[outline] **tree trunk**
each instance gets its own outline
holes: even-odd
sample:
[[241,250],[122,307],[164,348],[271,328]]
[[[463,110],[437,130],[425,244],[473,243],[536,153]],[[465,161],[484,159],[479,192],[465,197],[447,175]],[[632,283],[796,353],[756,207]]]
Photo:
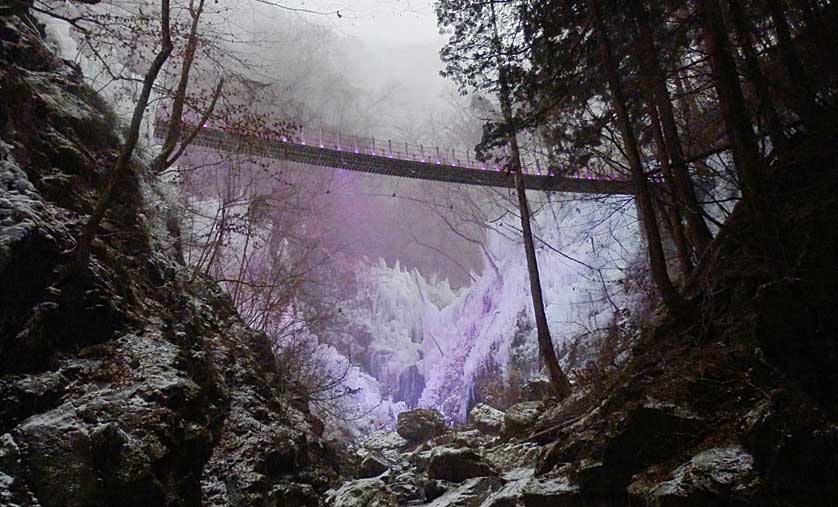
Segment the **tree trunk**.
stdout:
[[183,114],[191,69],[193,64],[198,44],[198,28],[204,5],[204,0],[199,0],[197,8],[189,7],[189,11],[192,19],[186,46],[183,57],[179,82],[175,91],[165,139],[160,151],[152,163],[152,170],[157,174],[168,167],[169,156],[172,154],[181,135]]
[[805,125],[811,128],[815,126],[817,107],[815,100],[813,88],[794,44],[785,14],[785,9],[779,0],[766,0],[777,37],[780,54],[790,82],[793,88],[798,114]]
[[700,258],[713,239],[712,235],[703,217],[703,210],[697,199],[694,186],[690,176],[675,118],[674,110],[666,81],[666,76],[659,62],[653,34],[643,2],[636,0],[628,3],[634,7],[634,13],[640,37],[639,41],[642,46],[640,57],[640,61],[648,80],[653,99],[658,108],[666,146],[669,157],[677,199],[683,206],[689,234],[696,252],[696,257]]
[[676,190],[671,169],[667,155],[667,148],[662,134],[658,112],[651,98],[651,89],[644,85],[644,93],[651,121],[651,125],[656,151],[656,155],[659,161],[666,185],[666,189],[662,192],[661,205],[662,216],[665,220],[664,225],[669,224],[669,230],[676,247],[682,278],[686,279],[692,271],[692,264],[689,245],[687,241],[676,196]]
[[686,306],[683,299],[670,280],[666,265],[666,261],[662,246],[660,233],[654,211],[649,183],[644,173],[635,135],[630,122],[625,98],[620,81],[618,69],[612,54],[611,45],[601,13],[598,0],[590,0],[595,30],[600,41],[603,62],[621,134],[628,159],[636,195],[636,201],[648,245],[651,273],[665,306],[672,312],[677,314],[684,310]]
[[728,0],[731,21],[736,32],[743,54],[748,76],[754,87],[759,101],[759,111],[765,117],[768,133],[774,147],[782,149],[786,144],[788,140],[785,135],[782,124],[771,96],[765,77],[762,72],[754,46],[752,35],[752,28],[745,14],[740,0]]
[[704,0],[700,3],[706,48],[708,52],[715,87],[718,95],[720,108],[730,142],[744,200],[751,206],[755,206],[758,197],[761,177],[760,170],[760,157],[757,142],[750,119],[744,106],[744,99],[738,78],[735,62],[730,50],[730,43],[718,0]]
[[571,394],[571,385],[566,375],[560,367],[551,336],[545,312],[539,272],[530,219],[531,215],[524,185],[520,156],[520,151],[513,119],[510,90],[506,78],[505,66],[502,60],[500,40],[497,29],[494,0],[491,5],[497,65],[499,72],[500,98],[502,114],[509,130],[508,139],[511,151],[510,170],[513,176],[518,200],[521,224],[536,324],[539,353],[547,369],[551,386],[559,399],[564,399]]
[[161,0],[161,46],[144,78],[141,92],[134,109],[131,122],[126,135],[126,141],[122,146],[114,166],[106,176],[105,186],[90,217],[84,226],[73,252],[73,259],[68,268],[71,272],[85,266],[88,261],[93,241],[106,214],[112,205],[114,190],[116,186],[128,172],[133,152],[139,140],[140,129],[154,84],[163,66],[173,51],[170,27],[170,5],[169,0]]

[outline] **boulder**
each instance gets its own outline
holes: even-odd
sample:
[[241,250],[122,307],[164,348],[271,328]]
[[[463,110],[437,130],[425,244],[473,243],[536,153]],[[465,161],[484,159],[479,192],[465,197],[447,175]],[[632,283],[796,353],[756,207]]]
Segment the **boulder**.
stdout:
[[502,483],[500,479],[496,477],[478,477],[467,480],[447,490],[428,505],[428,507],[478,507],[482,506],[485,500],[495,491],[501,487]]
[[521,397],[522,401],[542,401],[554,395],[554,391],[548,379],[544,377],[536,377],[525,383],[521,390]]
[[410,502],[421,500],[424,496],[423,491],[424,481],[421,475],[409,471],[400,473],[391,478],[388,487],[397,498],[399,505],[404,505]]
[[377,454],[391,462],[396,462],[400,460],[403,449],[409,444],[406,440],[396,433],[382,430],[378,430],[369,434],[362,444],[363,449],[369,452]]
[[442,481],[433,480],[429,480],[424,487],[424,496],[426,501],[430,502],[438,498],[444,494],[448,490],[449,483]]
[[576,507],[580,505],[580,492],[578,487],[574,485],[565,477],[560,477],[551,479],[539,478],[535,478],[531,480],[522,488],[521,497],[523,504],[528,507]]
[[369,478],[378,476],[385,472],[389,469],[389,464],[384,459],[379,456],[373,455],[372,454],[365,457],[360,464],[359,477],[362,478]]
[[344,483],[338,490],[331,490],[326,493],[326,505],[333,507],[397,507],[397,499],[382,480],[375,478],[368,478]]
[[484,501],[481,507],[576,507],[581,505],[579,488],[566,477],[562,476],[550,478],[534,477],[532,468],[521,468],[508,473],[505,477],[509,481],[501,488]]
[[482,457],[473,450],[468,448],[456,449],[442,447],[434,450],[428,467],[428,477],[433,480],[441,480],[459,483],[471,478],[496,476],[498,474],[493,467],[484,461]]
[[483,455],[487,462],[500,469],[506,469],[528,467],[532,467],[537,461],[542,447],[532,442],[505,442],[505,443],[489,446],[484,450]]
[[398,414],[397,425],[397,431],[400,436],[411,442],[421,442],[442,434],[445,430],[445,425],[443,417],[438,411],[431,409],[416,409],[404,412]]
[[275,486],[268,497],[274,500],[275,505],[280,505],[284,507],[320,507],[319,496],[311,486],[306,484],[286,483]]
[[504,413],[486,404],[481,403],[473,407],[469,414],[468,418],[470,423],[483,433],[488,434],[498,434],[502,432],[504,421]]
[[632,497],[649,505],[665,507],[696,507],[705,505],[752,504],[756,493],[759,489],[759,481],[755,473],[753,456],[740,446],[705,449],[672,472],[672,479],[650,485],[637,480],[627,488]]
[[520,402],[514,405],[507,410],[504,417],[505,431],[510,434],[516,434],[525,432],[531,428],[537,421],[545,409],[543,402],[537,401]]

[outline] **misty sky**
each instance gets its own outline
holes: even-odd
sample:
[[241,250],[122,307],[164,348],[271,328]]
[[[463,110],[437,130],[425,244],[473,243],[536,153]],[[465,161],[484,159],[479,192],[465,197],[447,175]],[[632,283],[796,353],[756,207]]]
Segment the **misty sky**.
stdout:
[[333,16],[328,23],[338,31],[367,40],[380,39],[396,43],[437,43],[440,48],[443,40],[438,32],[432,0],[300,0],[300,5],[313,10],[324,11],[340,10],[342,17]]

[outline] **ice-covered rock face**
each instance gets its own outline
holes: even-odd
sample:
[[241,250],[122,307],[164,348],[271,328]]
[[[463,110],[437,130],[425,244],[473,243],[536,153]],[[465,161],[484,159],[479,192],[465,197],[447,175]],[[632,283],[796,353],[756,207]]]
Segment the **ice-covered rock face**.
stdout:
[[[498,223],[488,234],[488,251],[492,258],[470,286],[454,292],[445,281],[381,261],[361,263],[354,276],[357,293],[346,295],[344,311],[357,328],[356,337],[348,332],[346,338],[353,340],[353,360],[379,382],[381,395],[406,404],[437,409],[450,421],[464,422],[470,407],[482,402],[505,408],[518,399],[514,393],[530,378],[537,375],[538,353],[531,304],[529,280],[515,224]],[[626,301],[616,282],[622,277],[622,271],[634,258],[636,247],[630,212],[622,213],[618,201],[602,203],[574,202],[568,204],[548,203],[535,218],[540,241],[539,258],[551,331],[558,350],[575,334],[610,326],[614,317],[614,307]],[[588,333],[588,342],[582,342],[575,357],[565,357],[565,364],[579,365],[587,359],[586,352],[596,346],[596,333]],[[541,400],[543,393],[533,391],[527,395]]]
[[[524,380],[537,374],[538,354],[528,275],[518,234],[511,229],[515,224],[501,224],[488,234],[489,251],[498,270],[487,266],[483,274],[452,303],[441,310],[436,320],[424,324],[422,372],[427,382],[419,406],[435,407],[452,421],[463,421],[472,403],[484,401],[487,392],[521,387]],[[547,315],[556,349],[561,351],[566,342],[582,330],[602,328],[614,319],[614,306],[625,303],[625,295],[616,287],[624,269],[635,257],[637,247],[629,212],[611,214],[618,203],[572,202],[564,205],[549,203],[536,217],[536,233],[540,239],[538,254]],[[563,359],[566,367],[571,360],[584,363],[584,349],[591,347],[583,341],[581,357]],[[492,382],[492,386],[482,385],[488,379]]]

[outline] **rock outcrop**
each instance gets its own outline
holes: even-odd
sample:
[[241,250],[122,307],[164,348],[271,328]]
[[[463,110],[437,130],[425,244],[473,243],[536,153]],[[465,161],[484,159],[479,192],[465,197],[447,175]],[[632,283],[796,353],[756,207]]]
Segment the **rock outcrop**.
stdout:
[[119,150],[118,125],[101,99],[85,85],[74,64],[56,59],[47,49],[24,8],[15,15],[0,9],[0,242],[0,504],[53,506],[86,505],[151,506],[320,505],[322,493],[339,478],[334,450],[311,431],[306,407],[279,395],[283,387],[268,338],[245,327],[230,301],[214,283],[194,274],[178,261],[176,230],[172,229],[168,206],[139,160],[117,188],[116,203],[106,216],[85,267],[67,271],[73,247],[98,198],[99,189]]

